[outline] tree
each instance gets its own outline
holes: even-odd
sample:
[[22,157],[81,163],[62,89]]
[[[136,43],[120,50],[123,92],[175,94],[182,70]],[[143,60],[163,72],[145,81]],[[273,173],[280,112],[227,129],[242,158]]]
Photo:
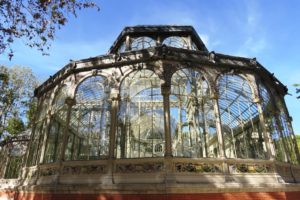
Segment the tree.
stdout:
[[23,126],[25,121],[28,125],[28,121],[25,116],[31,106],[33,106],[33,90],[37,87],[38,83],[37,79],[33,74],[30,68],[21,67],[17,67],[8,68],[4,66],[0,66],[0,139],[2,135],[15,134],[16,128],[20,128],[19,131],[23,130],[22,126],[18,121],[22,120]]
[[35,98],[31,98],[31,100],[27,102],[26,107],[27,105],[28,110],[26,111],[27,127],[28,128],[32,128],[33,123],[34,121],[34,117],[36,113],[37,109],[37,99]]
[[71,15],[77,17],[77,11],[86,8],[96,8],[99,10],[98,6],[94,3],[87,0],[1,0],[0,3],[0,54],[7,52],[10,59],[12,58],[13,54],[12,43],[19,38],[25,39],[27,46],[36,48],[46,55],[50,45],[50,43],[54,38],[56,30],[60,28],[67,23],[67,17]]
[[25,127],[24,123],[21,118],[15,117],[8,119],[8,121],[7,126],[5,130],[10,134],[8,135],[14,135],[12,136],[16,135],[25,130]]

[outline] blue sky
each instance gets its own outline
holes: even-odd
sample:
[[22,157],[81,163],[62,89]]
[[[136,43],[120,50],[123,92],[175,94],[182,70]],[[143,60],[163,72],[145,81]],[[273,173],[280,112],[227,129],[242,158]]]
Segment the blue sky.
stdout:
[[17,65],[30,67],[40,79],[44,80],[68,63],[70,59],[76,60],[104,54],[108,51],[113,42],[125,26],[142,25],[159,25],[163,24],[174,25],[192,25],[196,30],[210,51],[239,56],[254,57],[288,87],[290,95],[286,96],[286,100],[290,114],[294,120],[293,124],[295,132],[300,134],[300,100],[296,100],[293,83],[300,83],[300,39],[300,1],[296,0],[285,1],[281,0],[165,0],[115,0],[103,1],[95,0],[101,8],[100,12],[90,9],[80,11],[77,18],[70,18],[67,25],[58,31],[50,52],[50,56],[42,56],[40,52],[24,46],[24,41],[17,41],[14,46],[16,51],[13,60],[9,61],[5,55],[0,55],[0,64],[10,66]]

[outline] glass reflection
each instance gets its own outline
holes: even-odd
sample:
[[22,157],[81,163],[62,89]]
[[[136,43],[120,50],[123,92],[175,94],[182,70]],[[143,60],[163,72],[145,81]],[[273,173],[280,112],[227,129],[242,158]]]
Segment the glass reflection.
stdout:
[[125,78],[121,86],[120,92],[121,98],[120,106],[118,116],[118,123],[116,151],[116,158],[128,158],[151,157],[163,156],[165,147],[163,107],[163,99],[161,95],[160,80],[154,72],[149,70],[142,70],[138,71],[135,71]]
[[110,113],[109,90],[106,78],[99,76],[94,76],[88,78],[79,85],[76,94],[76,104],[72,106],[70,123],[69,128],[69,132],[68,143],[65,154],[65,160],[85,160],[106,159],[108,155],[109,138],[110,120]]
[[178,71],[172,76],[171,87],[170,105],[171,119],[172,147],[174,156],[187,157],[195,157],[199,158],[204,157],[217,157],[219,153],[216,132],[215,120],[213,107],[207,82],[201,73],[192,69],[184,69]]
[[266,151],[261,127],[260,126],[257,107],[253,100],[252,90],[251,90],[250,86],[246,80],[237,75],[222,75],[218,81],[219,99],[218,101],[219,105],[222,129],[224,136],[225,149],[227,157],[232,158],[265,158],[265,151]]

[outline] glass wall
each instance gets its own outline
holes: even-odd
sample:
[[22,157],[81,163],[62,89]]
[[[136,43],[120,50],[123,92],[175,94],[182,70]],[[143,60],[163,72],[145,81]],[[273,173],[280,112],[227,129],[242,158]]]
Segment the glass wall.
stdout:
[[263,135],[259,120],[259,115],[256,104],[253,100],[253,96],[251,88],[247,80],[237,75],[224,74],[219,78],[217,84],[219,95],[219,100],[218,100],[220,112],[222,130],[224,137],[225,151],[227,158],[260,158],[262,159],[266,157],[266,153]]
[[163,44],[165,44],[165,45],[173,47],[178,48],[188,49],[189,47],[188,43],[185,38],[177,36],[173,36],[169,37],[168,36],[165,40],[164,38]]
[[47,132],[47,128],[46,121],[47,113],[49,109],[50,101],[50,97],[46,95],[45,94],[45,98],[40,99],[39,108],[36,120],[32,134],[29,148],[29,152],[27,160],[27,166],[31,166],[36,165],[40,161],[39,159],[41,155],[41,151],[43,140],[44,137]]
[[157,157],[163,156],[165,147],[164,125],[163,104],[163,99],[161,92],[160,79],[153,71],[147,70],[142,70],[138,71],[135,71],[130,74],[124,79],[120,88],[120,92],[121,100],[118,115],[118,122],[116,146],[116,157],[121,158]]
[[[294,164],[298,164],[298,162],[297,157],[295,152],[295,148],[297,148],[294,144],[293,139],[293,135],[292,131],[289,126],[289,120],[286,114],[282,111],[281,111],[279,115],[279,118],[280,128],[282,132],[282,137],[284,144],[285,142],[287,152],[288,152],[290,160],[290,162]],[[281,102],[278,102],[279,106],[283,106]]]
[[60,152],[62,147],[63,133],[64,133],[67,122],[66,123],[67,115],[67,106],[65,102],[67,95],[67,86],[62,86],[56,95],[54,102],[52,106],[52,112],[55,113],[51,116],[49,129],[47,137],[46,148],[44,158],[44,163],[50,163],[58,161]]
[[127,50],[126,47],[126,43],[127,42],[123,41],[117,51],[118,53],[122,53],[126,51]]
[[109,143],[110,117],[111,102],[109,101],[110,91],[106,78],[101,76],[94,76],[86,79],[79,85],[76,92],[75,103],[72,107],[68,135],[68,142],[65,154],[65,160],[88,160],[105,159],[108,157]]
[[[66,160],[96,160],[108,158],[111,120],[111,112],[110,87],[109,80],[105,77],[97,75],[89,77],[82,81],[77,87],[73,104],[68,106],[68,87],[64,86],[59,89],[53,101],[50,120],[46,118],[49,108],[49,98],[45,98],[40,102],[38,119],[35,124],[27,163],[28,167],[35,165],[43,158],[43,163],[51,163],[59,161],[63,146],[64,134],[66,134],[67,143],[64,156]],[[283,105],[279,100],[273,105],[270,94],[264,85],[258,84],[259,95],[262,101],[257,103],[248,81],[240,75],[224,74],[217,79],[216,87],[218,94],[218,104],[225,149],[225,153],[228,158],[255,159],[266,159],[266,145],[258,111],[257,104],[261,103],[264,119],[265,129],[272,139],[271,150],[276,156],[276,160],[280,161],[297,163],[293,135],[288,117],[284,112]],[[119,158],[163,157],[165,153],[165,140],[164,107],[167,102],[163,102],[163,97],[161,93],[161,86],[162,80],[151,70],[144,69],[131,72],[120,83],[120,97],[117,112],[117,124],[114,157]],[[214,102],[211,97],[210,87],[204,73],[191,67],[175,71],[170,79],[170,93],[169,100],[172,155],[176,157],[199,158],[216,158],[220,156],[214,108]],[[46,141],[44,155],[40,155],[44,141]]]
[[147,48],[156,46],[156,41],[149,37],[137,37],[139,38],[134,38],[131,44],[131,50],[138,50],[145,49]]
[[6,165],[6,169],[4,177],[6,179],[14,179],[18,178],[21,173],[22,162],[23,160],[23,155],[15,155],[12,153],[11,152],[8,156],[9,161],[8,162]]
[[178,71],[172,76],[171,85],[170,105],[171,121],[172,146],[173,154],[174,156],[185,157],[194,157],[198,158],[207,157],[218,157],[219,152],[218,147],[218,142],[216,132],[216,126],[213,103],[210,97],[210,91],[207,82],[201,72],[196,71],[192,69],[184,69]]
[[280,131],[278,125],[278,121],[276,121],[276,114],[274,105],[271,100],[270,97],[271,96],[269,92],[266,87],[262,84],[259,84],[259,91],[262,102],[262,108],[266,126],[268,134],[269,134],[273,142],[273,146],[271,146],[272,150],[275,154],[275,159],[279,161],[286,162],[287,160],[286,154],[284,149],[283,142]]

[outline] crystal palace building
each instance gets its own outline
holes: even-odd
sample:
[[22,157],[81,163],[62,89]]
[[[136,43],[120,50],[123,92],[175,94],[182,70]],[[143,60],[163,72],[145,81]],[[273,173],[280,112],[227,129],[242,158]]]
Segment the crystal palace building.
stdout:
[[103,200],[140,199],[235,199],[264,199],[295,200],[300,198],[300,157],[284,97],[287,93],[287,88],[254,58],[237,57],[209,51],[192,26],[136,26],[124,28],[106,55],[99,56],[70,62],[35,90],[35,95],[38,99],[38,107],[30,139],[24,140],[13,139],[1,144],[0,199],[99,199]]

